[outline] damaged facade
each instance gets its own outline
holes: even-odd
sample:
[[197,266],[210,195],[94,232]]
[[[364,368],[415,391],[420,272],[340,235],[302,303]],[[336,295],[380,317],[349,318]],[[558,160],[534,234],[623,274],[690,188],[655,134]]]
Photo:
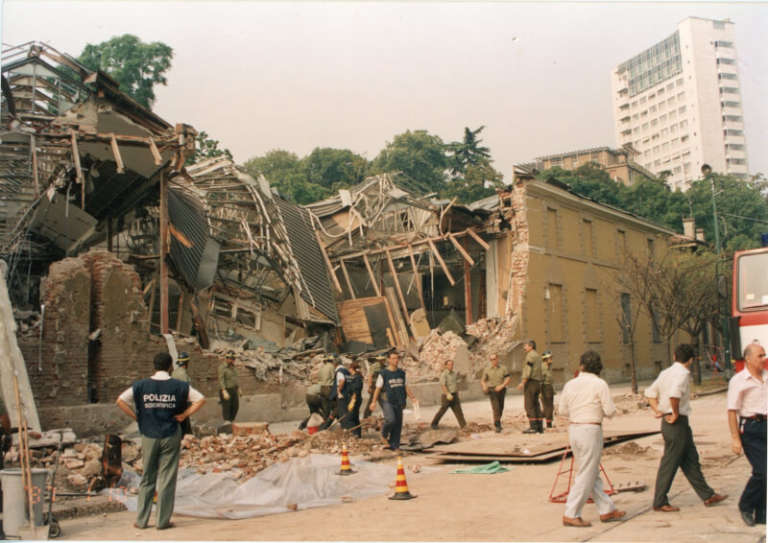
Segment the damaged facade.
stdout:
[[[19,329],[18,340],[43,426],[71,426],[75,405],[110,403],[131,382],[152,373],[151,356],[167,347],[164,333],[192,355],[189,372],[195,386],[207,396],[216,396],[219,353],[236,349],[243,393],[290,391],[300,403],[318,353],[337,350],[355,356],[397,347],[408,353],[405,364],[414,382],[435,381],[446,358],[456,359],[456,369],[472,382],[495,351],[519,379],[523,340],[530,337],[553,352],[556,383],[571,377],[579,354],[590,347],[604,355],[607,380],[628,380],[629,351],[616,317],[623,309],[612,278],[621,272],[621,251],[663,251],[675,233],[623,212],[589,201],[520,169],[511,185],[494,196],[466,205],[407,192],[393,173],[375,176],[328,199],[301,207],[282,199],[264,178],[253,179],[225,157],[185,164],[194,147],[195,129],[183,124],[172,125],[127,97],[105,73],[91,72],[45,44],[32,43],[4,52],[3,136],[0,145],[0,257],[8,262],[7,284]],[[637,350],[640,377],[651,376],[666,353],[646,319],[638,323]]]

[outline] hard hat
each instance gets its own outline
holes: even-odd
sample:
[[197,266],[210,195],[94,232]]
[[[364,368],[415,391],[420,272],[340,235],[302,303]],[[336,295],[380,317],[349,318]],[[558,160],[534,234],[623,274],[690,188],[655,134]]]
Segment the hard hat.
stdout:
[[547,359],[552,358],[552,355],[550,351],[548,350],[542,354],[542,359]]
[[177,364],[180,365],[186,365],[189,363],[190,357],[189,353],[185,352],[180,352],[177,359]]

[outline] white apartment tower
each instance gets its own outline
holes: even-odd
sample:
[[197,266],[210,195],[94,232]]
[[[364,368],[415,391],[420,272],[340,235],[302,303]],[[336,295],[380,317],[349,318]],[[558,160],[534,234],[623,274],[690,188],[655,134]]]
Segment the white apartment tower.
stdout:
[[691,181],[701,177],[700,168],[705,162],[716,172],[746,177],[748,170],[737,56],[734,41],[734,25],[728,20],[714,20],[691,17],[680,23],[672,35],[619,65],[611,74],[616,132],[619,146],[630,143],[640,152],[635,161],[654,173],[670,172],[667,181],[672,188],[686,189]]

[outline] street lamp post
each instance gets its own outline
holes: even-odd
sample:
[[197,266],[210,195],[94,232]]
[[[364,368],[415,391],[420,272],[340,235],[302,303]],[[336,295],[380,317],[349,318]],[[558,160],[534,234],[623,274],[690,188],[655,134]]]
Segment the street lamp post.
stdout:
[[[715,273],[716,277],[716,287],[718,298],[718,312],[720,317],[721,335],[723,343],[723,356],[726,371],[730,370],[731,366],[730,340],[729,325],[726,314],[727,310],[723,312],[721,297],[721,281],[720,264],[722,249],[719,231],[719,223],[717,213],[715,188],[714,179],[712,176],[712,168],[707,164],[701,165],[701,172],[705,179],[709,180],[712,194],[713,219],[714,225],[715,247],[717,256]],[[727,289],[725,289],[726,293],[723,297],[727,302]]]

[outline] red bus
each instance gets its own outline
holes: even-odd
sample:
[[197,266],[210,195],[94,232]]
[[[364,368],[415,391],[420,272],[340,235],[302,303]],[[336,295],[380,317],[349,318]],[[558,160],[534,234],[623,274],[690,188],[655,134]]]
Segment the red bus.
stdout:
[[[757,342],[768,349],[768,246],[753,250],[739,251],[734,254],[733,273],[732,308],[733,325],[732,330],[732,340],[734,364],[734,370],[739,371],[744,368],[743,350],[749,343]],[[768,368],[768,359],[765,366]]]

